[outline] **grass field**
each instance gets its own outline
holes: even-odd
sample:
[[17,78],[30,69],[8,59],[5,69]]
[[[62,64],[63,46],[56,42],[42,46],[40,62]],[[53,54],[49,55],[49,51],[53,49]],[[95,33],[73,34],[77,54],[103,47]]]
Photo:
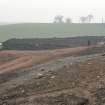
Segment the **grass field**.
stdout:
[[38,38],[55,37],[64,37],[81,36],[104,36],[105,34],[105,24],[59,24],[37,23],[23,23],[25,24],[21,24],[5,25],[1,25],[0,28],[0,41],[4,41],[11,38],[34,38],[38,37]]

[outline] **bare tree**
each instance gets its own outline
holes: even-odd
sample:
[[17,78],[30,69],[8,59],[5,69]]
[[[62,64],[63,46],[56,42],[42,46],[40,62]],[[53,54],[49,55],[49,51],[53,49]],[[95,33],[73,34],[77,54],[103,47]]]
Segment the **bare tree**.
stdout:
[[82,23],[86,23],[87,21],[87,17],[82,16],[81,18],[80,16],[80,20]]
[[102,25],[104,22],[104,18],[102,16]]
[[94,17],[94,16],[90,14],[90,15],[87,16],[89,24],[90,22],[91,24],[91,22]]
[[67,24],[70,23],[68,24],[72,23],[72,20],[70,18],[66,18],[66,22]]
[[54,19],[54,23],[63,23],[63,16],[61,15],[57,15]]

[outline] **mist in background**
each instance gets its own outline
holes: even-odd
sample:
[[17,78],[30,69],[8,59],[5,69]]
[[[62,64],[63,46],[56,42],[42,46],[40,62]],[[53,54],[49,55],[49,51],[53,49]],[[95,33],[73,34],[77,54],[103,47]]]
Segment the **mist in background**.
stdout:
[[102,17],[104,20],[105,16],[105,6],[104,8],[105,1],[103,0],[0,0],[0,23],[14,23],[29,22],[36,23],[34,22],[41,23],[46,23],[53,22],[55,16],[58,15],[62,15],[66,18],[72,18],[72,20],[75,24],[76,21],[78,24],[80,16],[85,16],[89,14],[95,15],[94,16],[94,20],[91,22],[97,22],[97,23],[102,21]]

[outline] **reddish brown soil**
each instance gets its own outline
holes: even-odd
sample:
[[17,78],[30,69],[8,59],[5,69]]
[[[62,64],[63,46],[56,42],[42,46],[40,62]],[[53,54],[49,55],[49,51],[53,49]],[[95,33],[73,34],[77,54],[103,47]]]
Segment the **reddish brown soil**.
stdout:
[[47,61],[61,57],[63,57],[65,55],[71,54],[78,53],[82,51],[87,49],[87,47],[79,47],[77,48],[71,48],[59,49],[53,50],[33,51],[0,51],[0,73],[2,73],[12,70],[14,70],[22,68],[26,68],[36,64],[43,63]]
[[[91,48],[91,47],[94,51],[93,46],[90,47],[86,47],[70,48],[51,50],[35,51],[0,51],[0,101],[0,105],[105,105],[105,58],[105,54],[99,55],[98,55],[94,58],[89,59],[86,55],[86,60],[79,62],[71,63],[67,63],[62,66],[63,67],[54,71],[51,71],[51,66],[47,66],[49,70],[49,71],[46,71],[43,75],[43,70],[48,70],[45,68],[41,68],[41,73],[39,67],[37,72],[36,73],[37,69],[31,67],[33,67],[38,64],[42,64],[47,63],[51,60],[53,60],[56,64],[56,59],[61,58],[59,61],[61,66],[63,64],[61,60],[61,59],[65,59],[65,55],[68,59],[68,57],[66,56],[83,54],[84,50],[86,52],[90,52]],[[26,70],[26,72],[22,72],[22,70]],[[33,75],[29,75],[30,71]],[[42,73],[42,75],[41,76],[38,74]],[[35,76],[37,75],[36,74],[40,76],[36,77]],[[19,76],[16,76],[16,72],[17,74]],[[59,66],[59,63],[56,65]],[[28,68],[32,68],[32,69],[32,70]],[[22,75],[20,74],[23,73]]]

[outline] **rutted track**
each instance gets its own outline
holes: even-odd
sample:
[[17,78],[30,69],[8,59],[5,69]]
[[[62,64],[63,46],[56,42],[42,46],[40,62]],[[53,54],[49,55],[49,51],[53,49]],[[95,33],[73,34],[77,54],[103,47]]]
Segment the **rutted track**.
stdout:
[[18,69],[25,68],[32,66],[39,63],[43,63],[50,60],[57,58],[62,57],[67,54],[77,53],[81,51],[85,50],[89,47],[79,47],[77,48],[69,48],[54,50],[38,51],[4,51],[0,52],[1,56],[3,54],[8,54],[6,55],[11,54],[11,55],[13,54],[14,56],[18,56],[17,58],[10,61],[8,61],[5,63],[0,65],[0,74],[10,71]]

